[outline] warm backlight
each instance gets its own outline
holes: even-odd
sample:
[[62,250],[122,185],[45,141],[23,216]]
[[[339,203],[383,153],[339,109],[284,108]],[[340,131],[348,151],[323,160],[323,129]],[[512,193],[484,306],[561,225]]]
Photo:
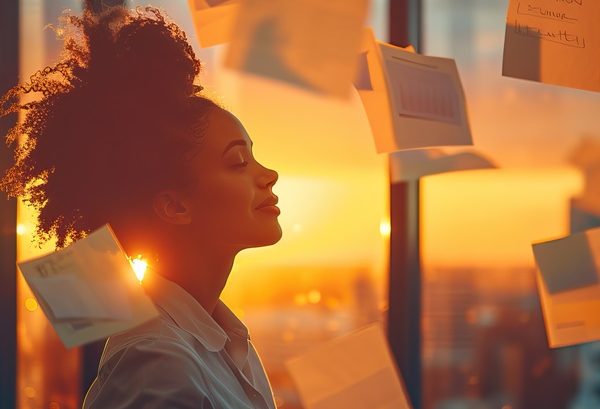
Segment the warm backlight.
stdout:
[[570,168],[534,169],[510,169],[461,172],[423,178],[421,193],[421,239],[424,264],[431,267],[459,267],[467,265],[474,267],[505,267],[534,265],[530,243],[558,237],[569,232],[569,200],[581,191],[583,183],[580,173]]
[[130,261],[135,274],[138,280],[138,281],[142,282],[148,267],[147,261],[143,259],[141,255],[138,255],[138,256]]

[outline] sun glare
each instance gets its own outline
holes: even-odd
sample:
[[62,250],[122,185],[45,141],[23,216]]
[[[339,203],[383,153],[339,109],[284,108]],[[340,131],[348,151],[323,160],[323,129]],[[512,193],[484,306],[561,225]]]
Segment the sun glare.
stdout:
[[131,263],[136,276],[138,280],[138,281],[142,282],[146,271],[148,266],[146,260],[142,259],[141,255],[138,255],[136,258],[131,260]]

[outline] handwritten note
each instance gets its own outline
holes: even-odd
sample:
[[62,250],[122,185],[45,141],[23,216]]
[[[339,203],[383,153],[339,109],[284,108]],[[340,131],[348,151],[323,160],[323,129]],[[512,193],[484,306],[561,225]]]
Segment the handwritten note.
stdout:
[[593,0],[511,0],[507,14],[503,66],[503,75],[518,78],[582,89],[600,91],[600,25],[600,2]]
[[600,227],[560,239],[534,244],[533,249],[538,269],[537,275],[538,289],[542,306],[549,344],[553,348],[600,340],[600,275]]
[[159,315],[153,303],[144,293],[136,278],[128,259],[108,225],[63,249],[44,256],[18,263],[19,268],[45,314],[64,344],[69,348],[104,338],[136,326]]

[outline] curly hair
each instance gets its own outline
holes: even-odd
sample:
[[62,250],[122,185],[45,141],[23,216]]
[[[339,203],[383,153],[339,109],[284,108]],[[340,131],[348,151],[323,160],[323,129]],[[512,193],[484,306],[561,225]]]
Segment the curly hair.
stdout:
[[[64,39],[64,50],[60,61],[33,74],[27,83],[13,87],[0,100],[0,117],[23,110],[25,118],[9,130],[6,140],[9,147],[14,147],[14,163],[0,181],[0,189],[13,197],[20,196],[38,211],[35,239],[41,243],[55,236],[59,248],[108,222],[117,223],[127,218],[143,215],[153,194],[163,188],[187,187],[193,181],[184,159],[198,147],[203,133],[205,115],[217,105],[209,99],[199,95],[201,88],[193,83],[200,70],[200,63],[182,30],[175,24],[166,20],[158,9],[150,7],[134,9],[114,8],[96,17],[87,11],[80,17],[66,14],[62,26],[57,31]],[[20,98],[27,94],[38,97],[32,102],[21,103]]]

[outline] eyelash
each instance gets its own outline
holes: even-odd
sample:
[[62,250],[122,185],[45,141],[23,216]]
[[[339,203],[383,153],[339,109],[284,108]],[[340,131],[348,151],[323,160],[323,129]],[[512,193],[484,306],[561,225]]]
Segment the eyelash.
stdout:
[[231,166],[235,168],[240,168],[245,167],[249,164],[248,163],[247,161],[243,161],[243,162],[238,163],[234,165]]

